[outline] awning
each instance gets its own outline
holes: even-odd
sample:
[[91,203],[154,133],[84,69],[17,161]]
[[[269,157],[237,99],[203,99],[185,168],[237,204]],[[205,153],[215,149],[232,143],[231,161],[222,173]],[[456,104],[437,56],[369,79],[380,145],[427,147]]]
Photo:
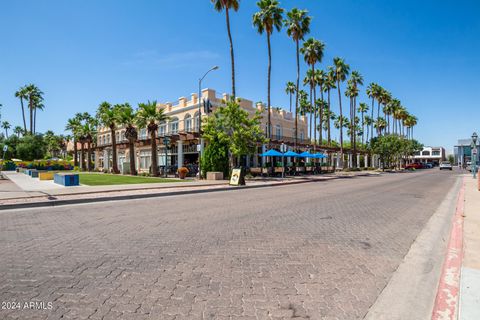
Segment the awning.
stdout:
[[284,155],[276,150],[272,149],[260,155],[263,157],[266,157],[271,156],[269,157],[277,156],[281,157]]

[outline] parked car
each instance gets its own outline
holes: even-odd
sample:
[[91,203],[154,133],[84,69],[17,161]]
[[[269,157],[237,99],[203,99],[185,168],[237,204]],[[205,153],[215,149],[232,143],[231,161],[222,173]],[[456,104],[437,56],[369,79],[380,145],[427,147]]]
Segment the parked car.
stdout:
[[441,162],[439,166],[439,170],[452,170],[452,166],[450,162],[444,161],[445,162]]
[[427,163],[425,163],[424,166],[426,168],[433,168],[434,166],[434,164],[429,162]]
[[420,163],[410,163],[405,166],[405,169],[422,169],[423,167],[424,166]]

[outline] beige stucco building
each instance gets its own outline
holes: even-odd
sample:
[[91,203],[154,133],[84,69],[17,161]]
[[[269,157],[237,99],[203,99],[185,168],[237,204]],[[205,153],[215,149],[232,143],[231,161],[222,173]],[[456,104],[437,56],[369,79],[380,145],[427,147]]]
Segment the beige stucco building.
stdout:
[[[168,172],[175,172],[177,167],[186,166],[195,171],[198,160],[198,148],[203,149],[204,143],[199,138],[198,128],[199,122],[199,103],[198,94],[193,93],[190,97],[180,97],[176,103],[159,103],[157,107],[165,109],[165,113],[170,119],[164,123],[159,123],[157,143],[158,147],[158,163],[162,172],[166,164]],[[295,132],[294,117],[290,112],[277,108],[271,108],[271,144],[285,143],[293,145]],[[100,128],[98,133],[95,154],[95,168],[99,170],[109,170],[112,164],[111,135],[109,128]],[[138,128],[138,140],[135,147],[136,159],[136,167],[139,172],[148,172],[151,164],[151,153],[150,138],[146,128]],[[117,154],[120,171],[126,173],[129,168],[128,142],[125,136],[125,128],[120,127],[116,130]],[[212,89],[203,89],[200,101],[200,111],[202,118],[208,116],[203,107],[203,101],[209,101],[213,111],[230,97],[227,95],[217,96],[216,91]],[[261,110],[262,118],[261,123],[263,132],[266,132],[267,114],[265,105],[258,103],[254,104],[250,99],[238,98],[241,108],[253,115],[257,110]],[[300,116],[298,120],[298,144],[308,144],[308,126],[306,117]],[[257,154],[241,160],[248,166],[258,166],[262,160]],[[164,137],[168,137],[169,142],[165,150]],[[265,147],[259,146],[258,153]]]

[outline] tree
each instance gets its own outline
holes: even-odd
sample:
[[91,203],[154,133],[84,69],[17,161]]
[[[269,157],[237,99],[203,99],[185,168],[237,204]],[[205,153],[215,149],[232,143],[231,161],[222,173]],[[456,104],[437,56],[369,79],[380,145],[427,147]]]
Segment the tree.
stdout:
[[68,119],[67,124],[65,128],[65,130],[69,131],[72,133],[73,141],[74,157],[73,155],[74,161],[74,167],[78,166],[78,156],[77,143],[79,142],[81,134],[80,127],[81,129],[81,120],[78,114],[75,117]]
[[137,175],[135,164],[135,143],[137,139],[138,135],[137,129],[135,127],[136,113],[133,109],[128,103],[123,103],[125,104],[119,105],[118,118],[118,123],[126,127],[125,136],[129,142],[129,147],[130,169],[130,175]]
[[[156,140],[157,136],[158,124],[160,122],[166,121],[169,117],[165,115],[163,108],[157,108],[157,101],[151,101],[153,102],[148,101],[147,103],[142,103],[138,104],[138,109],[136,117],[136,123],[139,128],[147,128],[147,130],[150,135],[151,144],[152,170],[152,176],[159,176],[158,165],[157,145]],[[179,164],[180,167],[184,164]]]
[[231,67],[232,73],[232,95],[234,100],[236,96],[235,87],[235,70],[234,55],[233,42],[230,27],[230,16],[229,14],[231,9],[238,12],[239,6],[239,0],[210,0],[214,5],[215,10],[219,12],[225,10],[227,30],[230,44]]
[[261,10],[253,15],[253,25],[256,27],[259,34],[266,33],[267,40],[268,54],[267,94],[267,138],[271,139],[271,117],[270,113],[271,103],[270,89],[271,77],[271,48],[270,37],[274,30],[280,31],[282,26],[282,21],[283,9],[279,7],[278,1],[274,0],[261,0],[256,4]]
[[34,134],[34,111],[37,107],[43,109],[43,103],[42,105],[43,97],[43,93],[36,85],[32,84],[29,85],[25,87],[25,88],[27,96],[27,99],[29,103],[28,105],[30,116],[30,131],[29,129],[30,134]]
[[[81,141],[87,144],[87,159],[86,168],[88,171],[92,171],[91,154],[92,156],[92,143],[96,140],[97,124],[98,126],[97,120],[87,113],[83,113],[83,118],[84,122],[80,128],[81,136]],[[83,157],[82,158],[82,165],[84,164]],[[83,146],[82,151],[83,153]]]
[[[304,56],[304,60],[311,68],[310,73],[307,73],[308,83],[310,86],[310,103],[313,107],[316,100],[316,93],[317,79],[315,71],[315,64],[321,62],[323,58],[324,52],[325,44],[318,40],[314,38],[309,38],[303,43],[303,47],[299,50]],[[314,140],[316,145],[316,119],[317,115],[316,112],[316,108],[313,108],[315,121],[314,128]],[[312,125],[311,120],[310,122],[310,128]]]
[[296,86],[297,90],[296,94],[295,115],[295,131],[294,135],[295,149],[297,145],[298,133],[298,112],[299,96],[298,92],[300,77],[300,71],[299,48],[299,41],[304,39],[304,36],[310,32],[310,27],[311,17],[308,16],[308,11],[304,10],[300,10],[296,8],[294,8],[287,13],[287,18],[284,23],[287,29],[287,35],[292,38],[296,45],[296,55],[297,71]]
[[43,159],[46,153],[46,147],[45,142],[42,135],[27,135],[22,137],[18,143],[16,147],[16,151],[15,156],[25,161],[31,161],[37,159]]
[[96,116],[102,126],[109,128],[110,130],[112,145],[112,169],[113,173],[118,174],[119,172],[117,161],[117,152],[116,135],[116,131],[118,120],[118,115],[119,105],[112,106],[109,102],[102,102],[98,107]]
[[228,144],[225,143],[225,141],[221,141],[218,136],[212,136],[205,148],[203,154],[201,158],[201,171],[202,177],[206,176],[207,172],[212,171],[223,172],[225,178],[229,175],[229,157]]
[[[324,89],[327,94],[327,100],[328,110],[327,114],[331,113],[331,105],[330,94],[331,90],[336,88],[335,79],[335,75],[334,68],[331,66],[328,67],[328,72],[326,75],[326,79],[324,85]],[[330,147],[331,144],[331,121],[329,121],[334,119],[328,118],[327,117],[328,122],[327,123],[327,142]]]
[[16,134],[18,138],[19,138],[22,133],[23,135],[23,131],[22,127],[19,126],[15,126],[13,130],[14,134]]
[[5,131],[6,137],[8,140],[8,129],[12,128],[11,127],[10,123],[7,121],[3,121],[2,123],[2,127]]
[[28,96],[26,88],[26,86],[24,86],[19,89],[19,90],[15,92],[15,97],[19,98],[21,103],[22,116],[23,120],[24,130],[24,134],[28,133],[27,132],[27,129],[25,117],[24,105],[23,101],[26,100],[28,100]]
[[374,121],[372,117],[368,116],[365,116],[364,120],[367,128],[367,137],[366,135],[365,143],[368,143],[370,137],[369,136],[370,129],[368,128],[371,127],[372,129],[371,133],[372,131],[373,133],[373,125]]
[[[320,145],[323,144],[322,129],[323,124],[324,126],[323,116],[324,112],[323,111],[327,106],[326,100],[325,102],[324,99],[323,93],[325,84],[327,80],[327,76],[324,70],[315,70],[315,75],[314,73],[315,81],[316,85],[318,85],[320,90],[320,101],[322,101],[322,103],[318,103],[319,100],[316,99],[316,93],[314,96],[316,103],[315,102],[316,108],[318,110],[316,110],[319,115],[319,137]],[[315,128],[316,126],[316,120],[315,122]]]
[[294,83],[289,81],[290,82],[287,82],[285,90],[286,92],[290,97],[290,107],[289,111],[292,112],[292,93],[293,95],[296,91],[296,87]]
[[212,115],[208,117],[205,126],[203,136],[208,142],[212,141],[222,146],[226,146],[228,150],[229,168],[232,169],[235,164],[235,159],[240,156],[254,153],[258,143],[264,143],[266,140],[262,132],[260,125],[261,114],[259,110],[252,116],[250,117],[248,112],[240,108],[240,106],[237,102],[233,101],[227,101],[225,105],[218,107]]
[[368,87],[367,88],[366,92],[368,96],[368,97],[372,99],[371,111],[371,115],[370,118],[372,119],[371,134],[371,138],[373,138],[374,128],[373,124],[374,114],[374,105],[375,99],[377,95],[378,89],[379,86],[375,83],[370,83]]
[[[364,115],[369,109],[368,105],[365,103],[360,103],[358,109],[358,111],[361,115],[361,123],[362,133],[366,132],[365,131],[365,119]],[[362,144],[364,144],[364,134],[362,134]],[[368,132],[368,127],[367,130]]]
[[334,61],[334,69],[335,79],[337,83],[339,102],[340,126],[340,164],[339,162],[340,167],[343,167],[343,121],[342,104],[342,100],[340,84],[345,81],[349,73],[350,68],[348,64],[346,64],[344,60],[338,57],[335,57],[333,63]]

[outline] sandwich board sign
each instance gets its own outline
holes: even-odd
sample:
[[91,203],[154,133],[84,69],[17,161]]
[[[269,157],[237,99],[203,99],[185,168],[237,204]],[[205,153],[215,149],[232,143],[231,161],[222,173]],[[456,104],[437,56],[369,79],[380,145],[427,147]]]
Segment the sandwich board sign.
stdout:
[[245,182],[244,173],[242,169],[243,168],[235,168],[231,170],[233,171],[232,172],[229,184],[238,186],[241,185],[245,185]]

